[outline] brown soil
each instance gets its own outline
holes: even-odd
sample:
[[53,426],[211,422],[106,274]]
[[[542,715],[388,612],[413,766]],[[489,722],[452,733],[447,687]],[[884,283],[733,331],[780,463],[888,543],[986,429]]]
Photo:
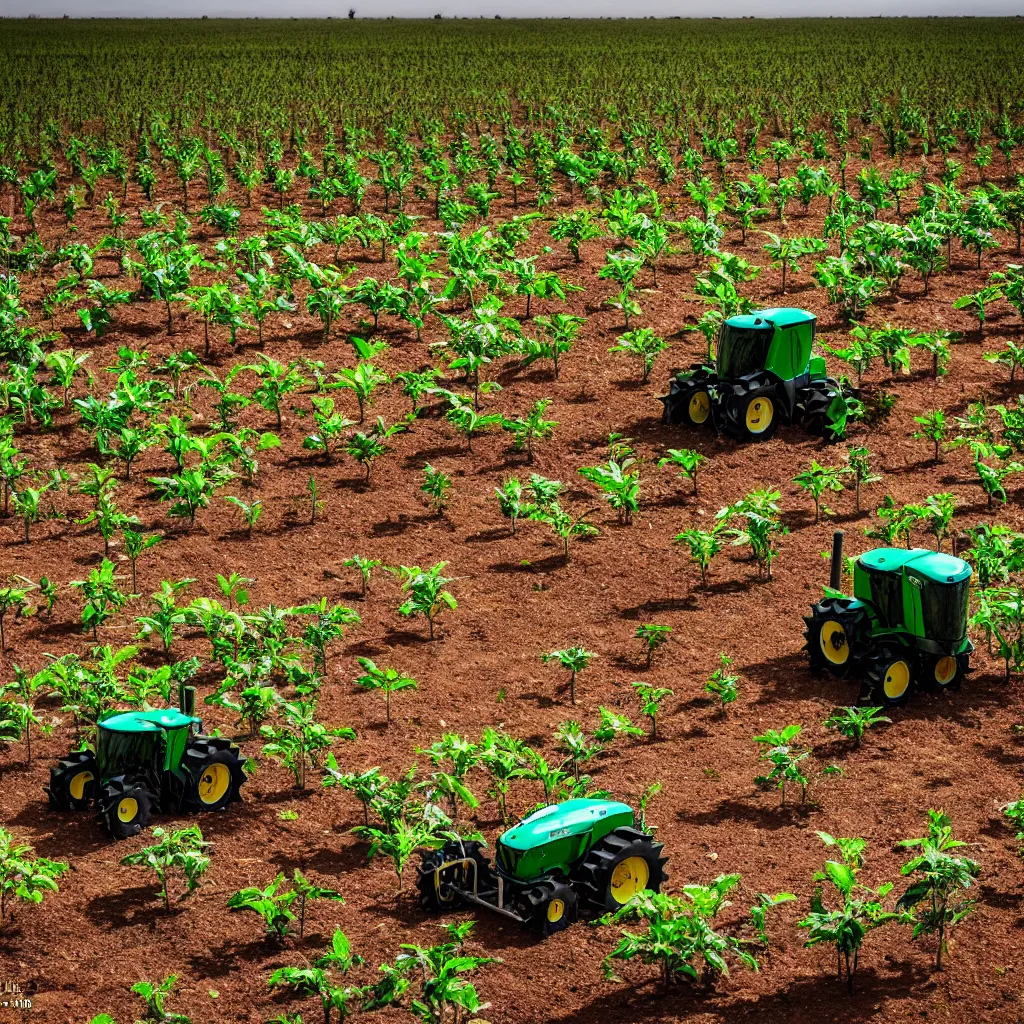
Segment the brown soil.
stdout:
[[[702,307],[691,299],[693,259],[675,255],[659,271],[659,288],[640,296],[648,323],[674,345],[642,387],[631,362],[607,353],[622,323],[599,303],[610,291],[596,277],[604,246],[597,241],[577,268],[558,242],[544,262],[587,287],[569,306],[589,318],[556,383],[545,368],[496,367],[503,391],[487,398],[487,409],[513,413],[546,396],[559,431],[538,449],[534,471],[570,483],[575,507],[599,506],[600,537],[576,544],[567,564],[542,524],[525,523],[513,539],[498,513],[492,490],[507,475],[529,471],[499,433],[475,439],[473,455],[445,421],[428,415],[399,437],[366,488],[353,462],[311,463],[300,446],[311,420],[286,414],[280,449],[263,454],[257,488],[267,509],[251,541],[238,531],[235,510],[217,500],[190,532],[169,522],[144,479],[169,469],[164,455],[152,449],[118,492],[119,504],[168,537],[139,562],[140,590],[148,595],[164,579],[197,576],[192,595],[216,593],[216,572],[251,575],[252,605],[293,605],[322,596],[352,604],[363,619],[333,651],[321,706],[326,722],[356,727],[359,740],[336,748],[345,767],[401,773],[445,729],[475,738],[486,725],[502,727],[553,755],[552,730],[570,717],[593,729],[600,704],[636,714],[629,681],[643,679],[674,688],[658,742],[624,741],[599,763],[596,782],[631,802],[655,778],[665,785],[649,812],[670,855],[671,884],[707,881],[722,872],[741,872],[744,882],[728,919],[738,918],[759,891],[800,895],[770,922],[774,946],[758,975],[737,969],[714,993],[661,995],[652,970],[626,964],[626,985],[604,982],[599,961],[616,945],[615,932],[583,925],[541,942],[509,923],[482,913],[470,948],[503,959],[477,978],[494,1024],[666,1021],[1020,1020],[1021,861],[997,808],[1020,795],[1019,678],[1008,684],[982,649],[964,689],[948,696],[921,695],[851,752],[820,726],[829,709],[855,699],[855,684],[812,678],[801,653],[802,614],[821,591],[832,529],[843,526],[852,555],[870,546],[849,491],[831,498],[835,516],[814,526],[809,502],[789,481],[812,457],[836,465],[847,446],[826,447],[791,427],[759,446],[662,426],[656,400],[670,369],[700,357],[701,336],[678,332]],[[198,821],[213,846],[213,864],[199,892],[166,915],[147,877],[118,860],[143,842],[112,843],[92,818],[49,813],[41,787],[69,739],[66,725],[34,744],[31,765],[20,747],[0,752],[0,820],[43,855],[70,860],[72,872],[40,908],[19,908],[14,926],[0,940],[0,978],[39,985],[31,1012],[0,1011],[2,1023],[77,1024],[102,1011],[132,1020],[134,981],[180,975],[174,1008],[204,1022],[260,1022],[290,1008],[318,1021],[318,1005],[272,997],[265,982],[272,968],[314,957],[339,925],[368,964],[358,977],[369,982],[403,942],[430,945],[442,934],[407,891],[396,896],[395,876],[348,832],[362,817],[357,801],[338,791],[297,793],[285,772],[263,756],[240,806]],[[898,880],[900,839],[922,833],[928,807],[945,808],[983,869],[977,910],[958,928],[946,970],[932,973],[933,946],[893,927],[867,938],[856,996],[845,995],[828,950],[805,950],[795,923],[805,914],[824,851],[815,830],[868,839],[866,883]],[[893,390],[900,399],[888,422],[853,438],[870,446],[885,480],[865,490],[865,508],[874,509],[887,492],[902,502],[949,490],[959,496],[961,529],[990,517],[964,452],[933,466],[928,445],[909,439],[914,414],[940,407],[958,414],[974,399],[1010,400],[1015,390],[980,356],[1020,330],[1011,310],[996,315],[982,344],[952,302],[1013,258],[1010,239],[977,270],[965,252],[922,299],[919,281],[908,276],[899,299],[875,307],[871,321],[964,331],[946,378],[931,380],[924,364],[891,385],[874,369],[865,384]],[[770,583],[759,582],[753,565],[729,551],[714,564],[708,589],[671,538],[757,486],[780,488],[789,530]],[[343,891],[346,903],[313,905],[304,941],[282,951],[262,939],[258,919],[225,911],[227,895],[296,865]],[[91,528],[77,526],[89,499],[61,496],[63,518],[36,525],[31,545],[22,544],[20,522],[0,523],[4,570],[68,582],[98,562],[103,543]],[[397,585],[380,573],[365,603],[342,560],[356,552],[406,566],[448,560],[459,605],[430,644],[423,623],[399,617]],[[100,389],[118,346],[146,347],[155,360],[186,343],[202,352],[202,324],[179,314],[169,339],[161,306],[143,302],[116,310],[116,328],[99,344],[62,316],[65,344],[90,352]],[[754,733],[803,722],[816,778],[806,805],[780,807],[779,793],[758,791]],[[632,438],[644,459],[642,512],[632,526],[619,526],[575,471],[604,460],[611,430]],[[4,665],[38,669],[47,655],[91,647],[78,628],[79,602],[65,595],[50,622],[41,616],[11,625]],[[265,351],[280,359],[320,358],[330,370],[352,363],[349,345],[320,343],[318,323],[303,313],[271,325]],[[394,697],[395,722],[384,729],[382,700],[352,687],[357,654],[392,662],[418,678],[421,690]],[[53,431],[19,438],[36,467],[60,464],[78,472],[97,455],[66,414]],[[845,331],[804,268],[783,300],[777,271],[768,270],[746,291],[765,305],[790,302],[814,310],[824,333]],[[720,716],[701,690],[721,651],[730,652],[742,677],[740,700]],[[599,653],[570,705],[563,672],[540,663],[539,653],[576,643]],[[666,446],[694,446],[709,457],[699,499],[655,460]],[[418,489],[426,460],[456,477],[455,498],[444,518],[427,512]],[[380,361],[388,372],[422,366],[430,356],[412,334],[386,322],[380,333],[394,346]],[[642,621],[670,624],[674,639],[645,672],[632,633]],[[389,387],[371,412],[392,421],[405,413],[406,399]],[[308,474],[318,480],[327,507],[315,527],[308,525]],[[790,232],[818,234],[823,212],[816,201],[808,216],[790,215]],[[216,369],[252,356],[216,334]],[[129,643],[132,620],[126,615],[102,630],[102,642]],[[755,233],[744,248],[730,229],[722,247],[765,263]],[[1019,484],[996,520],[1024,527]],[[477,823],[491,838],[500,830],[495,804],[484,796]],[[518,783],[510,801],[515,812],[541,797],[537,783]],[[372,256],[351,247],[357,277],[383,274]],[[105,233],[100,214],[85,211],[79,219],[86,239]],[[174,654],[209,653],[204,640],[185,636]],[[273,418],[255,406],[240,421],[270,430]],[[51,242],[63,223],[54,213],[42,233]],[[210,392],[202,389],[195,408],[210,418]],[[113,277],[117,266],[104,256],[98,273]],[[201,697],[215,686],[215,673],[204,673]],[[829,763],[842,766],[842,777],[819,775]],[[338,335],[357,327],[350,307]],[[211,708],[207,724],[230,724]],[[444,338],[435,322],[424,341]],[[375,1019],[408,1019],[394,1010]]]

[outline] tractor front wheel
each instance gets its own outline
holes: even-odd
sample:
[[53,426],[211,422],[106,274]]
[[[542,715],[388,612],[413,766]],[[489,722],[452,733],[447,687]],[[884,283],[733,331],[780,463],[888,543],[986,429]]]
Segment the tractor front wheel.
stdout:
[[100,813],[112,835],[118,839],[129,838],[140,833],[150,820],[155,801],[154,797],[144,780],[122,775],[113,777],[103,786],[100,798]]
[[654,841],[651,835],[630,827],[621,827],[614,830],[593,846],[574,873],[574,879],[581,894],[586,896],[599,914],[618,909],[639,893],[648,890],[658,892],[668,877],[664,867],[668,859],[662,856],[663,844]]
[[469,866],[457,865],[441,870],[442,865],[455,861],[470,860],[476,863],[477,890],[491,889],[495,883],[489,858],[482,851],[484,846],[477,841],[447,842],[441,849],[422,851],[416,884],[420,894],[420,903],[425,912],[440,913],[460,908],[463,903],[456,889],[470,891],[473,887],[473,870]]
[[952,690],[959,689],[969,664],[969,655],[965,654],[959,656],[951,655],[931,656],[923,661],[922,682],[927,686],[933,687],[939,690]]
[[545,879],[526,889],[517,902],[517,908],[520,915],[529,927],[546,937],[567,929],[578,918],[578,896],[571,886],[561,881],[553,879]]
[[238,747],[225,738],[200,736],[195,739],[185,752],[182,763],[190,781],[186,791],[186,802],[190,809],[206,811],[222,810],[231,803],[241,799],[240,789],[245,780],[242,760]]
[[865,678],[864,698],[868,704],[883,707],[895,707],[905,703],[918,679],[914,657],[907,649],[896,646],[883,646],[868,654],[864,660]]
[[850,608],[850,599],[838,598],[827,598],[812,606],[811,615],[803,617],[807,627],[804,633],[810,666],[817,673],[826,672],[837,677],[845,676],[861,654],[862,641],[867,615],[861,607]]
[[705,371],[696,371],[692,377],[682,379],[674,378],[670,386],[670,393],[662,399],[664,403],[664,422],[672,424],[683,424],[696,428],[701,428],[712,424],[712,403],[708,385],[715,379]]
[[97,768],[94,756],[90,751],[75,751],[62,758],[55,767],[51,768],[49,785],[45,787],[51,806],[58,810],[70,810],[75,811],[85,809],[95,800],[97,789]]
[[723,399],[724,424],[729,433],[745,441],[764,441],[773,437],[780,423],[781,413],[774,384],[759,380],[736,383]]

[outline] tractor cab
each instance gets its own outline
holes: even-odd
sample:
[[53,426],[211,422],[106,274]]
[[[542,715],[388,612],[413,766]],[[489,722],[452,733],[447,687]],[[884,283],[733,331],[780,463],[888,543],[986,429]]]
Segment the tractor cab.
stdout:
[[155,776],[180,764],[191,734],[199,728],[199,719],[170,708],[148,711],[111,712],[98,722],[96,761],[102,775],[109,776],[140,769],[148,770]]
[[763,370],[778,377],[780,381],[795,379],[807,375],[815,333],[816,321],[814,314],[795,308],[772,308],[755,313],[731,317],[721,325],[716,348],[716,370],[721,379],[739,378]]

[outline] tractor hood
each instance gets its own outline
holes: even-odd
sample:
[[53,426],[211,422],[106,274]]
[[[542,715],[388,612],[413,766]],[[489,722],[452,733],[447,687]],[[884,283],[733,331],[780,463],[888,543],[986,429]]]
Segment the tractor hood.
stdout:
[[184,715],[177,710],[169,708],[142,712],[138,711],[116,712],[98,722],[100,728],[114,732],[129,733],[138,733],[159,732],[199,723],[200,719]]
[[497,842],[516,851],[531,850],[567,836],[576,836],[589,833],[594,830],[596,824],[611,816],[627,815],[632,823],[633,812],[629,805],[615,801],[592,799],[573,799],[538,810],[501,836]]
[[972,575],[971,567],[963,560],[959,558],[921,548],[908,549],[894,548],[879,548],[863,554],[859,560],[866,569],[876,572],[894,572],[903,568],[910,569],[922,576],[937,583],[948,584],[961,583]]
[[816,315],[803,309],[791,307],[780,308],[776,307],[731,317],[724,322],[731,327],[753,329],[768,327],[780,328],[816,321]]

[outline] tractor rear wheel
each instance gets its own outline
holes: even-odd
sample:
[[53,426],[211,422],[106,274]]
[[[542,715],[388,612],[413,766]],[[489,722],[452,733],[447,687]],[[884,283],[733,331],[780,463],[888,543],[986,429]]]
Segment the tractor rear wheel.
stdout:
[[614,830],[593,846],[573,873],[573,880],[582,897],[586,897],[598,914],[618,909],[635,895],[645,890],[658,892],[668,877],[664,867],[668,859],[662,856],[663,844],[654,841],[653,836],[631,827],[621,827]]
[[103,786],[99,801],[100,813],[112,835],[118,839],[129,838],[138,834],[149,822],[156,799],[144,780],[136,777],[122,775],[113,777]]
[[804,633],[811,670],[817,673],[826,672],[837,677],[844,677],[862,654],[863,640],[866,624],[866,613],[862,607],[849,608],[850,600],[843,598],[827,598],[812,606],[811,615],[803,617],[807,627]]
[[864,659],[865,686],[863,695],[868,704],[883,707],[894,707],[904,704],[918,679],[915,660],[911,651],[900,646],[884,645],[869,652]]
[[578,896],[569,884],[555,879],[545,879],[526,889],[517,901],[517,911],[529,927],[546,937],[564,930],[578,919]]
[[664,403],[663,421],[672,424],[684,424],[698,429],[712,424],[712,405],[709,387],[715,378],[704,369],[694,371],[693,376],[680,380],[676,377],[671,381],[669,394],[662,399]]
[[470,859],[476,863],[477,890],[491,889],[495,884],[494,875],[489,858],[483,852],[483,844],[475,841],[457,842],[452,841],[437,850],[426,850],[421,853],[421,861],[418,867],[416,884],[420,894],[420,903],[425,912],[438,913],[456,909],[464,904],[455,889],[473,890],[473,873],[471,869],[460,865],[451,867],[439,872],[440,866],[454,860]]
[[75,811],[85,809],[95,800],[97,791],[97,768],[94,755],[89,751],[75,751],[62,758],[55,767],[51,768],[49,785],[45,787],[51,806],[58,810],[70,810]]
[[830,442],[838,440],[839,436],[830,424],[830,412],[836,399],[842,397],[842,390],[840,385],[833,377],[811,383],[808,387],[800,389],[797,394],[794,417],[802,426],[805,431],[813,436],[821,437]]
[[212,811],[221,810],[233,802],[241,799],[240,789],[245,780],[243,765],[238,746],[225,738],[200,736],[195,738],[186,750],[181,763],[190,778],[185,797],[188,808],[195,810]]
[[732,385],[731,389],[727,389],[723,399],[724,426],[732,434],[744,441],[766,441],[775,434],[781,420],[781,409],[778,404],[776,385],[756,377],[752,380],[744,380]]

